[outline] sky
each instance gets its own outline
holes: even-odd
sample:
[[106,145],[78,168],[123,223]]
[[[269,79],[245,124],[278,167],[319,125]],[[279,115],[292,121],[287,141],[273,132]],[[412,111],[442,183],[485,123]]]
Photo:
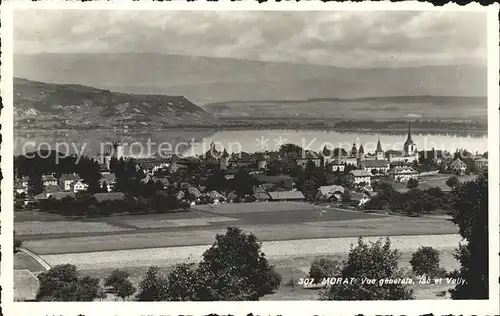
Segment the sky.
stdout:
[[40,53],[159,53],[219,57],[354,67],[379,67],[462,64],[485,65],[487,53],[486,44],[486,13],[423,11],[377,11],[373,12],[339,11],[180,11],[109,11],[83,10],[79,11],[31,10],[27,11],[16,11],[14,15],[14,52],[31,54]]

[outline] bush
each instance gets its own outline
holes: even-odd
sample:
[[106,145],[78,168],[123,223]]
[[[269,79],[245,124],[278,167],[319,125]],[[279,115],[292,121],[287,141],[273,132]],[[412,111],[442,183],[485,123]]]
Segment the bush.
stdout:
[[419,248],[414,254],[413,252],[410,262],[413,271],[418,275],[426,275],[433,278],[438,271],[439,269],[439,251],[431,247],[424,246]]
[[[335,285],[320,291],[320,299],[327,300],[407,300],[413,298],[413,291],[404,284],[389,284],[379,285],[379,280],[390,279],[403,279],[408,277],[398,266],[398,261],[401,255],[397,250],[391,250],[390,245],[390,240],[387,238],[384,244],[381,239],[376,242],[369,245],[360,237],[356,247],[352,247],[346,260],[341,264],[340,271],[340,276],[343,280],[353,278],[357,281],[350,284]],[[361,283],[361,280],[374,279],[376,284]]]
[[269,294],[275,292],[280,286],[282,282],[282,276],[272,267],[270,273],[270,278],[268,282],[264,285],[263,290],[267,294]]
[[417,179],[411,178],[410,178],[407,183],[407,188],[410,189],[414,189],[418,188],[419,184],[419,181]]
[[309,278],[313,278],[315,281],[315,283],[321,282],[323,278],[335,277],[338,272],[337,268],[338,262],[327,258],[317,258],[312,262],[309,273]]
[[99,285],[99,279],[88,277],[79,278],[79,274],[74,265],[65,264],[56,266],[46,272],[42,273],[38,276],[39,282],[39,288],[36,297],[36,301],[92,301],[100,296],[102,289]]

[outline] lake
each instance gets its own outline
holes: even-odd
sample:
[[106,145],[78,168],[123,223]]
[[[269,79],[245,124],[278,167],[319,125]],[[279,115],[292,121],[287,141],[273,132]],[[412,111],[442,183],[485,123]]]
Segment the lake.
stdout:
[[[310,150],[321,150],[325,145],[330,148],[341,147],[350,150],[354,142],[358,146],[362,144],[366,152],[374,152],[379,138],[384,150],[401,150],[407,136],[404,132],[388,133],[358,132],[345,132],[314,130],[301,131],[297,130],[229,130],[223,131],[195,129],[191,130],[171,130],[146,132],[106,131],[100,130],[78,131],[15,131],[14,152],[17,155],[39,149],[57,149],[62,152],[79,153],[93,157],[109,148],[114,140],[124,143],[124,152],[125,156],[144,157],[152,155],[159,149],[166,151],[171,151],[188,156],[197,155],[207,151],[213,141],[217,149],[225,148],[229,153],[238,151],[252,152],[270,150],[277,150],[282,144],[293,143]],[[478,133],[468,135],[449,133],[436,134],[432,133],[414,132],[411,137],[416,144],[418,150],[431,149],[452,151],[463,148],[469,151],[482,153],[487,151],[488,143],[487,135]]]

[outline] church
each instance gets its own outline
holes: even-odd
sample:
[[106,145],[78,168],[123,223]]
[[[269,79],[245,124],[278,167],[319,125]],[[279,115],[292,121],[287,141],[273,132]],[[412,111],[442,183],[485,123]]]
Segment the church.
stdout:
[[[407,138],[405,142],[401,151],[397,150],[392,150],[384,151],[379,138],[376,149],[373,154],[364,154],[364,150],[361,144],[359,151],[358,149],[357,152],[359,160],[358,165],[361,165],[362,162],[373,161],[382,161],[387,162],[391,165],[399,165],[410,164],[419,161],[419,155],[415,143],[412,139],[411,132],[411,126],[409,122]],[[354,150],[354,147],[351,151],[351,157]],[[370,165],[373,163],[365,163],[365,165]],[[377,168],[381,168],[381,167],[377,165]]]

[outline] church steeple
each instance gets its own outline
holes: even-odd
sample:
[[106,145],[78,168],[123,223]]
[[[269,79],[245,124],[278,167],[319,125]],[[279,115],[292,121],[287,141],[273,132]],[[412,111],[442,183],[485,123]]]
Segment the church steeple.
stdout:
[[383,152],[383,151],[380,141],[380,136],[377,143],[377,147],[375,153]]
[[404,152],[408,155],[414,155],[412,154],[416,151],[415,144],[411,137],[411,123],[409,120],[408,125],[408,132],[407,139],[404,144]]
[[413,141],[411,137],[411,123],[409,120],[408,125],[408,131],[406,143],[408,144],[413,143]]

